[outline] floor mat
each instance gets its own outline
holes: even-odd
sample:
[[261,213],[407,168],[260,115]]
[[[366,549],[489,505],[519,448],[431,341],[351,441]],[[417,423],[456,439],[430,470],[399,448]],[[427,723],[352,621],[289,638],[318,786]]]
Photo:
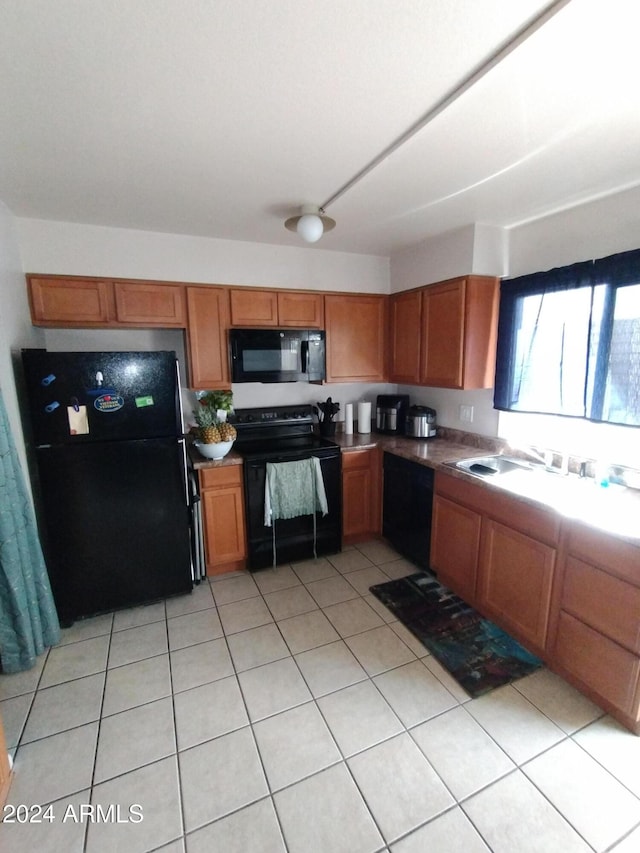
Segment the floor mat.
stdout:
[[452,592],[438,582],[433,573],[419,572],[406,577],[370,587],[370,591],[419,639],[472,697],[477,697],[493,689],[525,676],[541,666],[542,662],[496,625],[486,619]]

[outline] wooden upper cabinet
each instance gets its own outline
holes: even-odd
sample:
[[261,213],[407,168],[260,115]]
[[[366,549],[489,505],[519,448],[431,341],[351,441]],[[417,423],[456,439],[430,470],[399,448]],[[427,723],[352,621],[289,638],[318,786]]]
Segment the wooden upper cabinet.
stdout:
[[325,296],[325,324],[327,336],[327,381],[340,382],[358,381],[370,382],[385,381],[386,375],[385,335],[386,321],[386,297],[368,294],[358,295],[331,294]]
[[109,280],[92,279],[44,277],[28,275],[27,284],[33,325],[68,327],[81,327],[104,326],[114,319],[112,284]]
[[281,290],[262,290],[246,288],[234,288],[230,290],[231,325],[239,327],[271,327],[324,328],[324,302],[322,293]]
[[168,328],[173,327],[184,327],[186,323],[186,315],[184,295],[184,287],[180,285],[160,284],[137,282],[117,282],[114,285],[116,318],[119,322]]
[[262,290],[256,290],[248,288],[230,289],[231,326],[245,327],[278,326],[278,300],[276,291]]
[[494,381],[499,293],[499,280],[493,277],[469,276],[427,287],[422,290],[422,320],[420,384],[425,385],[461,389],[493,388]]
[[189,388],[204,390],[226,389],[231,388],[227,339],[227,330],[229,326],[229,291],[224,288],[198,287],[187,287],[189,378]]
[[467,282],[463,279],[426,288],[423,292],[421,383],[426,385],[456,388],[463,388],[463,359],[465,286]]
[[322,293],[291,291],[278,291],[278,324],[287,327],[324,329],[324,299]]
[[406,384],[419,384],[421,379],[420,346],[421,335],[422,291],[418,290],[399,293],[390,298],[390,381]]
[[175,328],[185,328],[186,316],[183,285],[140,281],[116,281],[104,279],[55,276],[47,277],[28,275],[27,282],[33,323],[37,325],[64,327],[103,327],[115,328],[123,326]]

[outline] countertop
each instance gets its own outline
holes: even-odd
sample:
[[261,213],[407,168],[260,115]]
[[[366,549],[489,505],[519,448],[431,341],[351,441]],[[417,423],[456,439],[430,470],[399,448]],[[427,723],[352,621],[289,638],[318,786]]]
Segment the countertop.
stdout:
[[380,436],[373,433],[369,436],[343,436],[347,443],[346,450],[364,446],[378,446],[382,449],[433,468],[454,477],[489,489],[507,493],[524,502],[553,511],[570,520],[578,521],[629,542],[640,547],[640,491],[613,484],[605,488],[595,485],[593,478],[581,478],[575,474],[550,473],[545,471],[517,471],[495,477],[482,478],[466,472],[449,464],[465,459],[486,455],[492,451],[439,438],[422,441],[398,437]]
[[[485,455],[493,451],[482,445],[482,437],[478,437],[480,446],[438,438],[423,440],[383,435],[373,432],[367,434],[355,433],[351,436],[339,432],[333,439],[344,452],[378,448],[490,490],[505,492],[522,501],[554,511],[567,518],[581,522],[627,541],[640,547],[640,491],[612,484],[607,488],[597,487],[592,478],[581,478],[573,474],[564,475],[539,471],[510,473],[494,478],[481,478],[450,465],[460,460]],[[192,446],[189,451],[195,470],[243,464],[242,456],[232,449],[224,459],[217,461],[203,459]]]

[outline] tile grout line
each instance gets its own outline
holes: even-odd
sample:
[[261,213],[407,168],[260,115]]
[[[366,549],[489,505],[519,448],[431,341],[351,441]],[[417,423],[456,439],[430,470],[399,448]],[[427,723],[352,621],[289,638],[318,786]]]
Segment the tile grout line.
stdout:
[[[610,770],[605,766],[596,758],[579,742],[575,740],[575,736],[590,726],[599,719],[605,716],[604,712],[596,719],[585,723],[579,728],[571,732],[566,732],[541,708],[525,694],[514,684],[508,685],[513,687],[521,698],[525,700],[530,705],[547,720],[557,727],[562,734],[561,739],[550,746],[547,747],[535,755],[520,762],[515,761],[504,749],[491,733],[486,729],[482,723],[472,715],[467,707],[470,702],[462,702],[454,695],[457,705],[453,707],[462,707],[473,721],[476,724],[481,728],[495,745],[513,762],[514,766],[510,771],[497,779],[480,788],[467,796],[459,800],[452,793],[440,775],[435,769],[431,763],[428,757],[424,754],[415,740],[414,735],[415,730],[422,724],[445,714],[452,709],[448,709],[432,716],[425,720],[409,728],[402,722],[388,702],[385,696],[381,693],[380,689],[374,680],[374,676],[371,675],[362,667],[365,673],[365,678],[360,682],[356,682],[352,685],[346,685],[323,695],[323,697],[316,697],[310,689],[304,675],[301,670],[295,655],[292,650],[282,632],[279,623],[295,617],[284,617],[280,620],[276,619],[266,599],[266,593],[263,593],[256,584],[258,591],[257,596],[250,596],[245,599],[240,599],[237,601],[245,601],[255,597],[261,597],[265,606],[272,617],[272,623],[278,631],[279,635],[283,642],[289,653],[285,658],[280,658],[275,660],[283,660],[291,657],[294,661],[298,672],[310,693],[311,698],[305,702],[292,706],[293,709],[305,704],[314,704],[323,722],[329,733],[330,737],[336,748],[341,759],[320,770],[315,771],[295,782],[293,782],[278,790],[285,790],[300,782],[312,777],[318,773],[322,772],[331,768],[337,766],[341,763],[346,765],[346,768],[359,794],[363,801],[366,808],[379,832],[381,837],[384,838],[369,806],[352,773],[346,756],[342,749],[337,742],[329,725],[326,718],[321,709],[319,703],[319,699],[336,693],[349,688],[356,684],[367,683],[373,684],[377,692],[381,697],[385,704],[389,706],[404,730],[379,742],[383,743],[395,737],[399,737],[402,734],[408,734],[412,741],[418,749],[429,765],[433,769],[437,776],[453,798],[454,802],[451,806],[435,815],[424,823],[411,829],[407,832],[392,841],[383,843],[383,847],[378,849],[388,849],[385,845],[396,844],[401,840],[410,836],[416,831],[440,817],[447,812],[457,807],[461,808],[468,819],[475,828],[481,838],[485,838],[477,828],[467,813],[464,809],[464,805],[473,797],[505,778],[512,775],[518,771],[539,793],[545,800],[576,833],[581,839],[583,837],[564,814],[553,803],[545,794],[527,775],[524,768],[529,764],[536,760],[540,756],[550,751],[567,740],[571,740],[590,758],[598,764],[612,779],[625,787],[632,795],[638,799],[640,798],[630,789]],[[203,825],[203,827],[197,827],[193,832],[197,831],[206,826],[208,826],[233,814],[249,806],[268,798],[271,803],[275,813],[280,833],[284,843],[287,845],[283,829],[278,811],[275,805],[274,795],[266,771],[254,729],[255,724],[252,720],[248,712],[248,707],[246,703],[246,699],[239,680],[239,672],[234,661],[229,644],[228,637],[234,634],[228,635],[221,623],[222,635],[224,637],[226,649],[230,659],[233,670],[233,674],[241,696],[247,718],[247,726],[251,727],[252,740],[256,751],[259,758],[261,767],[266,783],[268,793],[263,797],[259,797],[251,802],[241,806],[239,808],[232,811]],[[175,617],[170,617],[167,612],[166,601],[164,606],[165,613],[164,617],[165,627],[165,632],[167,640],[167,654],[169,666],[173,720],[173,731],[175,751],[171,754],[175,756],[178,778],[178,782],[180,802],[180,810],[182,825],[182,834],[180,837],[185,844],[187,836],[186,825],[184,810],[184,798],[182,786],[182,777],[179,756],[180,750],[178,744],[177,722],[175,702],[176,693],[174,689],[173,676],[173,670],[171,652],[169,645],[169,619],[192,615],[192,610],[185,613],[175,614]],[[95,782],[95,775],[97,764],[97,759],[102,721],[107,718],[103,715],[106,692],[107,679],[110,669],[117,669],[140,661],[134,661],[126,663],[120,664],[117,667],[109,668],[109,659],[111,651],[112,642],[114,634],[118,634],[129,629],[125,628],[119,630],[121,631],[116,631],[115,626],[115,619],[112,613],[112,618],[111,627],[109,633],[109,641],[107,649],[107,656],[104,670],[100,671],[104,673],[104,678],[102,688],[102,694],[100,706],[100,711],[98,721],[97,733],[94,750],[93,761],[93,766],[91,782],[89,787],[91,796],[93,798],[94,788],[99,784]],[[25,716],[15,750],[15,755],[17,758],[20,748],[25,745],[23,741],[24,734],[38,694],[40,690],[44,690],[49,689],[41,686],[51,649],[47,649],[47,654],[37,681],[34,691],[26,691],[27,696],[31,692],[31,700],[29,704],[29,708]],[[365,593],[359,591],[348,579],[346,575],[362,570],[360,568],[352,570],[349,572],[341,572],[334,566],[332,567],[338,572],[338,576],[346,580],[353,588],[357,595],[352,599],[347,599],[350,601],[363,600],[368,593],[368,589]],[[300,582],[293,587],[286,587],[280,590],[272,590],[272,592],[286,592],[287,589],[293,589],[302,586],[313,598],[313,594],[307,589],[307,583],[295,573],[295,570],[291,564],[288,564]],[[421,661],[431,673],[442,685],[445,689],[449,689],[441,682],[436,673],[431,672],[424,662],[405,642],[402,637],[397,637],[411,652],[417,661]],[[640,824],[640,822],[630,829],[625,835],[618,838],[610,845],[609,849],[618,844],[637,829]],[[53,685],[49,685],[49,687],[57,687],[98,673],[89,673],[78,678],[68,679]],[[349,638],[343,637],[338,631],[339,639],[331,642],[342,642],[349,650],[361,666],[360,662],[350,648],[346,640]],[[209,586],[214,603],[213,607],[217,612],[218,607],[212,587],[214,586],[209,580]],[[325,618],[328,618],[325,612],[325,608],[333,605],[323,605],[318,604],[317,611],[323,614]],[[209,640],[204,640],[197,643],[193,643],[188,646],[181,647],[185,649],[194,647],[211,641]],[[249,667],[248,670],[243,670],[243,672],[252,670],[277,661],[271,661],[264,664],[260,664],[256,667]],[[365,751],[379,745],[380,744],[374,744],[361,750],[353,755],[358,755]],[[88,825],[85,829],[84,840],[85,849],[88,842]],[[379,675],[405,665],[406,664],[400,664],[387,670],[383,670],[383,673],[376,673]],[[373,566],[384,573],[384,567],[371,561]],[[173,842],[169,841],[165,841],[158,847],[152,849],[159,850],[168,844]],[[157,759],[142,766],[147,766],[165,759],[168,756],[163,756],[163,759]],[[358,636],[372,629],[366,629],[349,636]],[[35,743],[53,735],[47,735],[28,743]],[[149,702],[144,702],[133,707],[140,707],[157,700],[149,700]],[[202,743],[206,743],[211,740],[215,740],[217,737],[221,737],[229,733],[224,733],[223,735],[219,735],[214,738],[210,738]],[[200,612],[211,609],[211,607],[204,607],[193,612]],[[263,719],[269,719],[283,712],[276,712],[275,714],[271,714]],[[124,771],[126,772],[111,778],[115,779],[133,771]],[[80,728],[82,726],[75,726],[70,729],[65,729],[61,731],[72,731],[76,728]],[[249,628],[239,632],[233,632],[237,635],[253,629]],[[70,645],[83,641],[79,639],[64,645]],[[209,682],[205,682],[205,684],[214,683],[221,678],[216,678]],[[158,655],[151,655],[150,658],[142,658],[141,661],[160,656]],[[330,643],[324,643],[312,648],[320,648],[324,645],[328,645]],[[144,626],[134,625],[129,627],[133,629]],[[187,688],[187,690],[178,692],[187,692],[193,688]],[[153,621],[163,621],[161,620],[154,620],[150,623],[143,624],[153,624]],[[56,732],[52,734],[59,734],[63,732]],[[335,628],[329,618],[330,624]],[[292,709],[286,708],[285,712]],[[309,581],[310,584],[316,581]],[[123,713],[126,710],[132,709],[123,709]],[[73,796],[73,793],[66,796]],[[173,839],[174,842],[180,839]],[[193,746],[198,746],[201,744],[196,744]],[[394,562],[392,559],[388,562]],[[385,622],[384,625],[390,625]],[[89,640],[94,638],[85,638]],[[204,685],[195,685],[197,687]],[[19,696],[26,694],[17,694]],[[112,781],[110,779],[103,781]],[[374,608],[370,609],[375,612]],[[298,615],[306,615],[304,614],[295,614]],[[16,697],[7,697],[10,698],[18,698]],[[345,602],[337,602],[337,604]],[[134,770],[138,770],[137,766]],[[588,845],[592,849],[592,845]],[[239,728],[244,728],[244,725]],[[237,731],[237,728],[232,731]],[[586,839],[583,839],[587,844]],[[309,612],[316,612],[315,610]],[[321,578],[318,580],[324,580]]]

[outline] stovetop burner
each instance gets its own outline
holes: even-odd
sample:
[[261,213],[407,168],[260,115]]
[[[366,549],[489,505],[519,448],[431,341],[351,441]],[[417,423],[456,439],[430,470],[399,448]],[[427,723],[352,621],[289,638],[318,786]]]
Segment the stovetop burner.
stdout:
[[333,442],[314,433],[313,409],[311,405],[303,405],[245,409],[237,409],[231,419],[236,428],[237,436],[234,449],[245,457],[260,457],[288,455],[298,453],[302,454],[339,447]]

